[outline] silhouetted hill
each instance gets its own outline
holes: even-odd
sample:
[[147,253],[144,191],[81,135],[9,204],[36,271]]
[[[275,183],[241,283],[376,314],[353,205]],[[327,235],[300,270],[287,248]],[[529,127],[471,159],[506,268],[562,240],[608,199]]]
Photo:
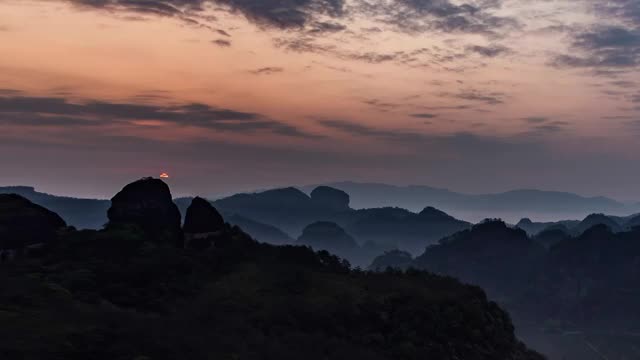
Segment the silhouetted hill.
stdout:
[[295,240],[283,231],[273,226],[261,223],[244,217],[240,215],[233,215],[228,218],[229,223],[239,226],[244,231],[252,237],[259,241],[275,245],[293,244]]
[[[338,206],[338,211],[331,200],[327,200],[327,190],[321,191],[320,195],[316,194],[315,200],[296,188],[284,188],[251,194],[239,194],[226,198],[214,201],[216,208],[227,214],[236,214],[263,223],[269,224],[281,229],[290,234],[300,234],[305,226],[315,221],[332,221],[342,210],[349,211],[347,198],[347,207]],[[335,191],[328,195],[335,195]]]
[[415,259],[412,265],[418,268],[455,277],[463,281],[478,285],[487,291],[494,298],[503,300],[526,292],[536,275],[545,251],[543,247],[527,237],[523,230],[510,228],[502,221],[487,221],[474,226],[470,229],[441,240],[439,244],[428,247],[425,253]]
[[[597,224],[578,235],[572,236],[558,229],[545,230],[530,240],[523,230],[510,228],[500,221],[486,222],[442,240],[440,244],[429,247],[424,254],[415,259],[410,266],[458,278],[465,282],[481,286],[513,315],[518,329],[526,341],[531,340],[557,359],[630,359],[637,355],[634,347],[637,342],[635,335],[640,331],[640,293],[636,285],[640,279],[640,229],[624,232],[614,232],[609,225],[601,224],[602,216],[590,216],[583,224],[590,222]],[[573,333],[574,338],[566,338],[565,333]],[[586,350],[589,356],[585,358],[585,343],[589,346]]]
[[34,187],[18,186],[13,187],[0,187],[0,193],[12,193],[20,195],[28,199],[33,202],[59,214],[69,225],[81,229],[97,229],[102,227],[108,220],[106,214],[107,210],[110,206],[110,200],[82,199],[57,196],[35,191]]
[[379,251],[397,248],[416,253],[422,252],[426,246],[444,237],[469,227],[469,223],[458,220],[432,207],[427,207],[418,214],[399,208],[386,208],[353,210],[349,206],[349,195],[341,191],[326,187],[319,187],[309,196],[294,188],[277,189],[255,194],[240,194],[213,202],[224,214],[237,215],[279,228],[290,234],[300,234],[305,226],[313,222],[324,221],[334,222],[351,234],[362,247],[357,262],[364,261],[368,264]]
[[[413,359],[542,360],[517,340],[509,317],[477,287],[462,285],[455,280],[418,271],[373,273],[351,270],[345,262],[326,252],[313,252],[309,248],[289,246],[279,247],[256,242],[238,228],[225,223],[209,238],[213,244],[205,250],[173,246],[165,241],[166,231],[173,232],[176,211],[165,186],[159,180],[146,179],[126,187],[115,197],[109,214],[112,222],[105,230],[68,231],[47,242],[39,254],[0,263],[0,355],[3,360],[29,360],[52,359],[78,360],[147,359],[162,360],[185,359],[370,359],[374,360]],[[194,205],[198,221],[203,213],[210,213],[208,202]],[[18,205],[17,213],[30,210],[32,205],[25,203]],[[166,220],[150,230],[148,219]],[[12,213],[0,212],[1,220]]]
[[604,225],[610,228],[612,231],[617,232],[622,230],[622,226],[621,226],[615,221],[607,216],[603,214],[590,214],[578,224],[574,227],[570,228],[571,232],[576,235],[580,235],[587,230],[597,225]]
[[375,271],[384,271],[389,268],[396,269],[406,270],[411,266],[413,259],[412,255],[410,253],[398,250],[390,250],[392,251],[387,251],[383,254],[375,258],[369,267],[370,270]]
[[296,244],[312,247],[315,251],[324,250],[342,257],[346,259],[353,259],[358,257],[359,248],[358,244],[353,237],[346,233],[344,229],[332,222],[324,222],[322,221],[313,223],[305,227],[302,234],[298,239]]
[[534,236],[541,232],[545,230],[556,229],[564,230],[571,234],[571,230],[580,224],[581,220],[564,220],[553,222],[534,222],[527,218],[523,218],[515,226],[526,231],[529,236]]
[[5,250],[15,250],[24,248],[31,245],[42,243],[57,237],[57,232],[67,226],[62,218],[55,213],[41,206],[35,204],[20,195],[12,194],[0,194],[0,251]]
[[580,236],[563,241],[551,248],[543,279],[540,292],[554,295],[546,298],[539,306],[546,310],[552,310],[551,315],[560,316],[564,319],[587,329],[607,329],[622,336],[626,333],[638,333],[640,321],[640,291],[637,286],[640,279],[640,231],[614,233],[605,225],[600,224],[586,231]]
[[607,215],[608,217],[620,225],[623,226],[626,224],[635,217],[640,215],[636,213],[631,215],[623,216]]
[[[227,219],[230,224],[239,226],[249,235],[258,241],[276,245],[291,244],[296,241],[291,236],[280,229],[274,226],[254,220],[242,215],[236,214],[232,212],[222,212],[222,215]],[[188,197],[173,199],[182,214],[186,214],[186,212],[193,199]],[[213,204],[215,202],[208,201]]]
[[441,238],[462,230],[469,228],[471,224],[456,219],[443,212],[430,207],[428,207],[418,214],[413,213],[407,210],[395,208],[366,209],[355,211],[353,218],[354,220],[346,225],[347,231],[352,234],[359,240],[364,242],[369,241],[391,248],[397,248],[420,254],[426,246],[436,242]]
[[545,230],[557,229],[562,230],[575,235],[579,235],[588,229],[597,225],[602,224],[607,226],[615,232],[624,230],[627,226],[627,222],[634,218],[632,217],[624,217],[612,216],[601,214],[590,214],[581,221],[575,220],[569,220],[554,222],[533,222],[527,218],[520,220],[516,226],[526,231],[530,236],[534,236]]
[[[397,186],[372,183],[338,182],[325,185],[347,192],[351,197],[351,207],[356,208],[400,207],[415,211],[422,209],[427,203],[456,217],[472,221],[479,221],[487,217],[499,217],[514,223],[524,217],[531,217],[551,219],[562,218],[581,218],[591,213],[598,212],[603,212],[616,215],[625,215],[640,210],[639,204],[626,204],[604,197],[585,197],[570,193],[563,192],[532,190],[518,190],[494,194],[464,194],[442,189],[425,186]],[[313,186],[301,188],[306,191],[310,191]]]
[[527,218],[522,218],[515,226],[519,228],[526,231],[529,236],[535,236],[541,232],[551,228],[555,228],[566,229],[568,233],[572,227],[573,228],[581,222],[578,220],[568,220],[553,222],[534,222]]

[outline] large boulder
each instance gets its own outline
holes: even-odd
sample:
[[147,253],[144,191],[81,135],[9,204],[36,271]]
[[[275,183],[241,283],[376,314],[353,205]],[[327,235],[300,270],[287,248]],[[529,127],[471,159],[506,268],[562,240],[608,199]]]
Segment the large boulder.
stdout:
[[37,244],[45,243],[55,238],[58,231],[67,226],[64,220],[55,213],[41,206],[35,204],[20,195],[12,194],[0,194],[0,250],[5,249],[18,249]]
[[209,237],[220,235],[225,230],[225,221],[218,211],[206,200],[199,197],[197,197],[192,200],[191,205],[187,208],[183,230],[185,234],[185,245],[189,246],[192,240],[204,240]]
[[334,211],[345,211],[349,210],[350,197],[346,192],[333,188],[325,186],[321,186],[316,188],[311,192],[310,196],[312,201],[317,205],[323,208]]
[[161,180],[152,178],[143,178],[126,186],[111,199],[111,206],[108,212],[109,226],[126,225],[135,225],[145,232],[153,242],[174,242],[179,245],[182,241],[181,216],[178,207],[174,204],[168,185]]

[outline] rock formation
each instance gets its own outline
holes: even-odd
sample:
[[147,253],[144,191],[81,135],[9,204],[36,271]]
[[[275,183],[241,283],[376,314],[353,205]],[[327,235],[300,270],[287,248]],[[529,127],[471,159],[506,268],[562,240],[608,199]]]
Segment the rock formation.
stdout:
[[204,243],[202,242],[208,238],[217,236],[223,233],[225,226],[225,221],[218,211],[206,200],[196,196],[192,201],[186,212],[185,220],[183,230],[185,234],[185,246],[190,247],[190,245],[194,245],[199,248],[209,248],[210,242]]
[[173,202],[169,187],[162,180],[150,178],[144,178],[126,186],[111,199],[111,206],[108,212],[109,226],[126,225],[136,225],[149,236],[151,241],[159,243],[174,243],[180,246],[182,241],[181,218],[179,210]]

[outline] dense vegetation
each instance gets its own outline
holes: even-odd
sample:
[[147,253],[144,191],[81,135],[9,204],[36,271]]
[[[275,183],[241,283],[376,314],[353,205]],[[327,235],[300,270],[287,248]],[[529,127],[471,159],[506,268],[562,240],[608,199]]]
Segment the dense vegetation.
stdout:
[[546,230],[531,239],[522,229],[512,228],[499,220],[490,220],[467,230],[443,239],[439,244],[431,246],[421,255],[408,264],[406,258],[393,253],[387,253],[377,258],[374,263],[400,268],[411,267],[457,278],[464,282],[480,286],[488,293],[490,298],[497,301],[510,312],[520,333],[526,341],[557,355],[554,359],[634,359],[638,357],[640,325],[640,292],[637,287],[640,282],[640,228],[617,232],[604,224],[598,224],[577,236],[571,236],[556,228]]

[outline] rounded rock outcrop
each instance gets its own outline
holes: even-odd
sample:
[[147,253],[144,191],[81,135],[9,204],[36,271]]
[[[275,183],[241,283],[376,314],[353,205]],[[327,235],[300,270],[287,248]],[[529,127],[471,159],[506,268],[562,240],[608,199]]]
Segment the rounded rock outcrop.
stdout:
[[223,218],[213,205],[206,200],[196,196],[192,201],[186,212],[183,230],[186,233],[208,233],[223,230],[225,222]]
[[109,226],[120,225],[136,225],[156,242],[173,241],[181,241],[182,236],[180,211],[173,201],[168,185],[161,180],[152,178],[144,178],[127,185],[111,199],[111,206],[108,212]]
[[349,210],[350,196],[345,192],[341,190],[325,186],[321,186],[316,188],[311,192],[310,196],[312,201],[319,206],[323,208],[329,209],[335,211],[342,211]]

